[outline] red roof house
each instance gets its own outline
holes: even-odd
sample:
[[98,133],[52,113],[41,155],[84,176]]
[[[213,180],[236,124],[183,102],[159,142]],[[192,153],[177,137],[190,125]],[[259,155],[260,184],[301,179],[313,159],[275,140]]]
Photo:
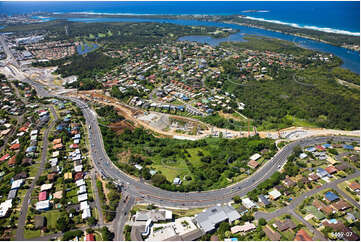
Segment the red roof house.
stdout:
[[15,155],[11,158],[10,159],[8,162],[8,166],[10,167],[15,165],[16,163],[16,155]]
[[46,191],[42,191],[44,192],[40,192],[38,198],[39,201],[43,201],[47,199],[47,195]]
[[83,178],[83,173],[81,172],[77,172],[74,177],[75,181],[76,181]]
[[338,171],[334,166],[330,166],[324,169],[330,174],[336,173]]
[[86,239],[84,240],[89,241],[95,241],[95,239],[94,234],[91,233],[86,235]]
[[311,237],[307,234],[305,230],[301,229],[296,233],[296,235],[294,241],[313,241]]
[[20,148],[20,144],[16,143],[18,144],[14,144],[10,146],[11,151],[12,150],[16,150]]
[[0,162],[4,161],[10,158],[10,155],[8,154],[6,154],[0,158]]

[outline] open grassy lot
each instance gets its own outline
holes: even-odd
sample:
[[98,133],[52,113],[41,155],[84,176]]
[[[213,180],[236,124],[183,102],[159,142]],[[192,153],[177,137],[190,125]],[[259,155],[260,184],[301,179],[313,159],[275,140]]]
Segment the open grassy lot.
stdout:
[[24,237],[25,239],[29,239],[36,238],[41,236],[41,230],[31,230],[25,229],[24,232]]
[[56,227],[56,222],[59,217],[60,217],[61,213],[60,211],[56,210],[52,210],[41,214],[41,215],[46,217],[47,221],[47,225],[49,229],[55,229]]

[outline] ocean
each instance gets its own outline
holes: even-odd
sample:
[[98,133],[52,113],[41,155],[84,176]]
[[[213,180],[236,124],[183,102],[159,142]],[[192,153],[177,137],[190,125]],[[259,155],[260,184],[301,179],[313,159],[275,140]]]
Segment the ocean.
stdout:
[[[290,2],[286,1],[278,2],[261,1],[253,2],[246,1],[242,2],[169,2],[75,2],[6,2],[0,1],[0,14],[20,14],[38,12],[48,12],[67,13],[76,12],[89,13],[122,14],[205,14],[220,15],[241,14],[249,17],[278,23],[307,28],[317,29],[321,29],[328,32],[332,32],[356,35],[360,35],[360,2],[350,1],[327,2],[323,1],[301,2]],[[251,12],[247,12],[247,10],[258,10]]]
[[[135,19],[125,18],[121,16],[125,14],[135,14],[139,15],[150,14],[211,14],[218,15],[241,14],[246,15],[250,18],[254,18],[307,28],[321,29],[328,32],[343,33],[353,35],[360,35],[360,2],[354,2],[237,2],[0,2],[0,14],[17,14],[47,12],[56,13],[82,13],[103,14],[119,14],[119,18],[108,18],[104,17],[100,18],[68,18],[69,21],[84,22],[112,22],[116,21],[127,22],[152,22],[171,23],[185,25],[202,25],[222,27],[227,27],[239,29],[240,33],[235,34],[226,39],[214,39],[209,37],[195,36],[191,36],[185,37],[185,39],[208,43],[214,45],[218,44],[222,41],[243,41],[242,36],[245,34],[252,34],[276,38],[294,42],[301,47],[334,54],[342,59],[343,63],[341,66],[356,73],[360,74],[360,53],[339,47],[312,40],[266,30],[231,24],[212,22],[203,22],[195,20],[153,19],[139,18]],[[45,21],[48,21],[55,18],[44,18],[37,16]]]

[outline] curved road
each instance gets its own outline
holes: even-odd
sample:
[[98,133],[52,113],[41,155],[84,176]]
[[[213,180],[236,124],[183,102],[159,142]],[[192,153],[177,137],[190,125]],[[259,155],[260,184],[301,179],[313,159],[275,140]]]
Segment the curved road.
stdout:
[[[226,188],[211,191],[184,193],[166,191],[143,182],[129,176],[114,165],[107,155],[104,149],[102,136],[98,125],[96,113],[90,109],[86,102],[76,98],[52,94],[39,83],[26,78],[16,61],[11,61],[7,66],[18,79],[31,85],[36,89],[38,96],[43,97],[51,97],[69,100],[75,103],[82,111],[89,129],[88,135],[91,146],[91,157],[98,172],[111,179],[116,183],[125,185],[125,188],[133,197],[142,199],[148,202],[169,207],[203,207],[230,202],[235,195],[243,196],[254,189],[259,184],[268,178],[282,166],[286,163],[288,156],[292,153],[295,146],[305,146],[323,143],[332,138],[336,141],[355,141],[359,143],[359,137],[334,136],[322,137],[311,137],[298,140],[291,143],[282,148],[273,158],[261,167],[253,174],[249,177],[241,181]],[[0,36],[0,40],[3,46],[9,60],[15,60],[8,48],[2,36]]]
[[251,176],[237,183],[223,189],[201,192],[194,192],[186,193],[166,191],[129,176],[114,165],[107,155],[104,149],[102,136],[98,125],[96,113],[83,101],[72,97],[68,97],[51,94],[39,83],[26,79],[24,81],[29,83],[36,89],[39,96],[56,98],[69,100],[75,103],[82,111],[89,129],[89,139],[91,146],[91,155],[97,170],[102,175],[111,179],[118,184],[122,183],[132,196],[140,198],[148,202],[169,207],[198,207],[211,206],[220,203],[228,203],[235,195],[243,196],[254,189],[259,184],[268,178],[282,166],[286,163],[288,156],[292,154],[294,147],[299,145],[303,147],[327,142],[331,137],[336,141],[359,142],[359,137],[337,136],[315,137],[306,138],[295,141],[282,148],[273,158],[261,167]]

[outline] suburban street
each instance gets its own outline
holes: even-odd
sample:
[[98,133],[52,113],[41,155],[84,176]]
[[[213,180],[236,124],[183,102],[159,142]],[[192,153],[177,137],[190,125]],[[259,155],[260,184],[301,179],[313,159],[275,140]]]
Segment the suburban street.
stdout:
[[225,188],[211,191],[183,193],[166,191],[146,183],[139,182],[137,178],[132,177],[128,175],[115,166],[106,153],[104,149],[102,135],[98,124],[96,112],[91,110],[87,103],[76,98],[52,94],[41,84],[27,78],[15,67],[11,65],[11,67],[17,74],[18,78],[23,77],[21,80],[33,86],[36,90],[38,95],[42,97],[51,97],[68,100],[74,102],[82,111],[89,130],[88,134],[89,142],[91,145],[90,153],[96,169],[101,175],[110,179],[117,184],[122,184],[127,186],[129,191],[132,191],[132,196],[140,198],[147,202],[167,207],[184,207],[182,208],[211,206],[221,203],[229,203],[235,195],[243,196],[254,189],[259,184],[263,182],[287,162],[287,157],[292,154],[294,147],[299,146],[304,147],[324,143],[331,139],[336,142],[340,141],[349,142],[359,142],[359,137],[345,136],[333,136],[311,137],[300,139],[290,143],[281,149],[276,155],[249,177],[237,183]]
[[45,131],[43,135],[43,146],[41,154],[41,161],[40,166],[36,174],[30,187],[27,191],[20,209],[20,216],[18,222],[16,233],[16,240],[24,240],[24,232],[27,214],[28,209],[31,198],[32,191],[34,190],[36,183],[36,182],[44,170],[45,164],[47,160],[48,140],[49,131],[55,126],[56,122],[58,119],[58,117],[53,107],[49,106],[54,118],[54,120],[53,120]]
[[[325,143],[331,139],[335,142],[355,142],[359,143],[359,137],[343,136],[335,136],[309,137],[297,140],[288,144],[278,151],[278,153],[249,177],[237,183],[225,188],[211,191],[183,193],[166,191],[128,175],[116,167],[109,158],[104,148],[102,136],[97,119],[97,114],[90,108],[86,102],[77,98],[54,94],[47,90],[45,86],[26,77],[24,73],[18,67],[17,63],[8,58],[9,62],[8,67],[16,78],[33,86],[36,90],[39,97],[52,97],[60,99],[65,99],[73,102],[82,110],[88,129],[88,137],[90,145],[90,154],[93,161],[96,172],[104,177],[109,179],[118,185],[123,185],[128,194],[127,202],[121,202],[116,210],[117,214],[113,224],[113,228],[116,240],[123,240],[123,230],[131,208],[136,199],[141,199],[145,202],[151,203],[165,207],[189,208],[210,206],[218,204],[230,202],[235,195],[243,196],[257,187],[257,185],[269,178],[272,174],[280,169],[287,161],[287,157],[292,154],[293,150],[296,146],[306,147],[312,145]],[[260,212],[256,213],[256,218],[264,217],[268,220],[284,214],[292,214],[303,223],[313,232],[316,239],[320,240],[324,240],[323,234],[316,230],[298,214],[294,212],[295,208],[306,198],[323,190],[329,188],[333,188],[340,192],[336,185],[351,178],[358,177],[360,173],[356,172],[345,178],[328,183],[318,188],[307,192],[298,197],[287,206],[271,213],[264,213]],[[39,171],[24,199],[24,203],[21,209],[21,214],[26,214],[20,217],[16,237],[17,240],[23,240],[26,215],[28,208],[28,201],[37,179],[43,170],[46,158],[46,148],[43,148],[42,161]],[[94,197],[99,216],[99,220],[98,225],[104,225],[103,215],[98,195]],[[97,194],[95,182],[95,172],[92,170],[91,175],[93,190]],[[49,129],[53,126],[54,120],[44,135],[44,147],[47,147],[47,136]],[[359,205],[354,201],[341,191],[340,193],[354,205]],[[0,40],[5,45],[4,39]]]
[[[304,224],[306,225],[306,227],[316,235],[316,239],[321,240],[325,240],[322,234],[317,230],[310,224],[301,216],[295,212],[298,206],[306,199],[322,191],[323,190],[331,188],[337,190],[335,191],[340,192],[340,189],[338,189],[337,184],[339,184],[350,179],[355,178],[360,176],[360,172],[356,170],[356,172],[344,178],[333,181],[325,184],[318,188],[309,191],[296,198],[290,202],[288,206],[282,208],[270,213],[262,212],[255,212],[255,218],[258,219],[263,218],[267,220],[270,220],[277,217],[281,216],[285,214],[291,214],[293,215]],[[360,204],[348,196],[344,196],[345,194],[341,191],[343,193],[339,193],[343,196],[351,203],[356,207],[360,208]]]
[[104,220],[103,213],[100,201],[98,190],[96,186],[96,178],[94,170],[93,169],[90,173],[91,181],[92,186],[93,194],[95,194],[94,201],[95,199],[95,204],[97,209],[98,215],[98,225],[103,226],[104,224]]
[[129,212],[135,203],[135,198],[131,196],[130,196],[125,200],[127,201],[123,202],[124,198],[119,204],[116,211],[116,218],[114,219],[113,226],[113,230],[115,234],[115,236],[114,240],[119,241],[124,241],[125,239],[123,236],[124,227],[126,222],[127,221],[129,216]]

